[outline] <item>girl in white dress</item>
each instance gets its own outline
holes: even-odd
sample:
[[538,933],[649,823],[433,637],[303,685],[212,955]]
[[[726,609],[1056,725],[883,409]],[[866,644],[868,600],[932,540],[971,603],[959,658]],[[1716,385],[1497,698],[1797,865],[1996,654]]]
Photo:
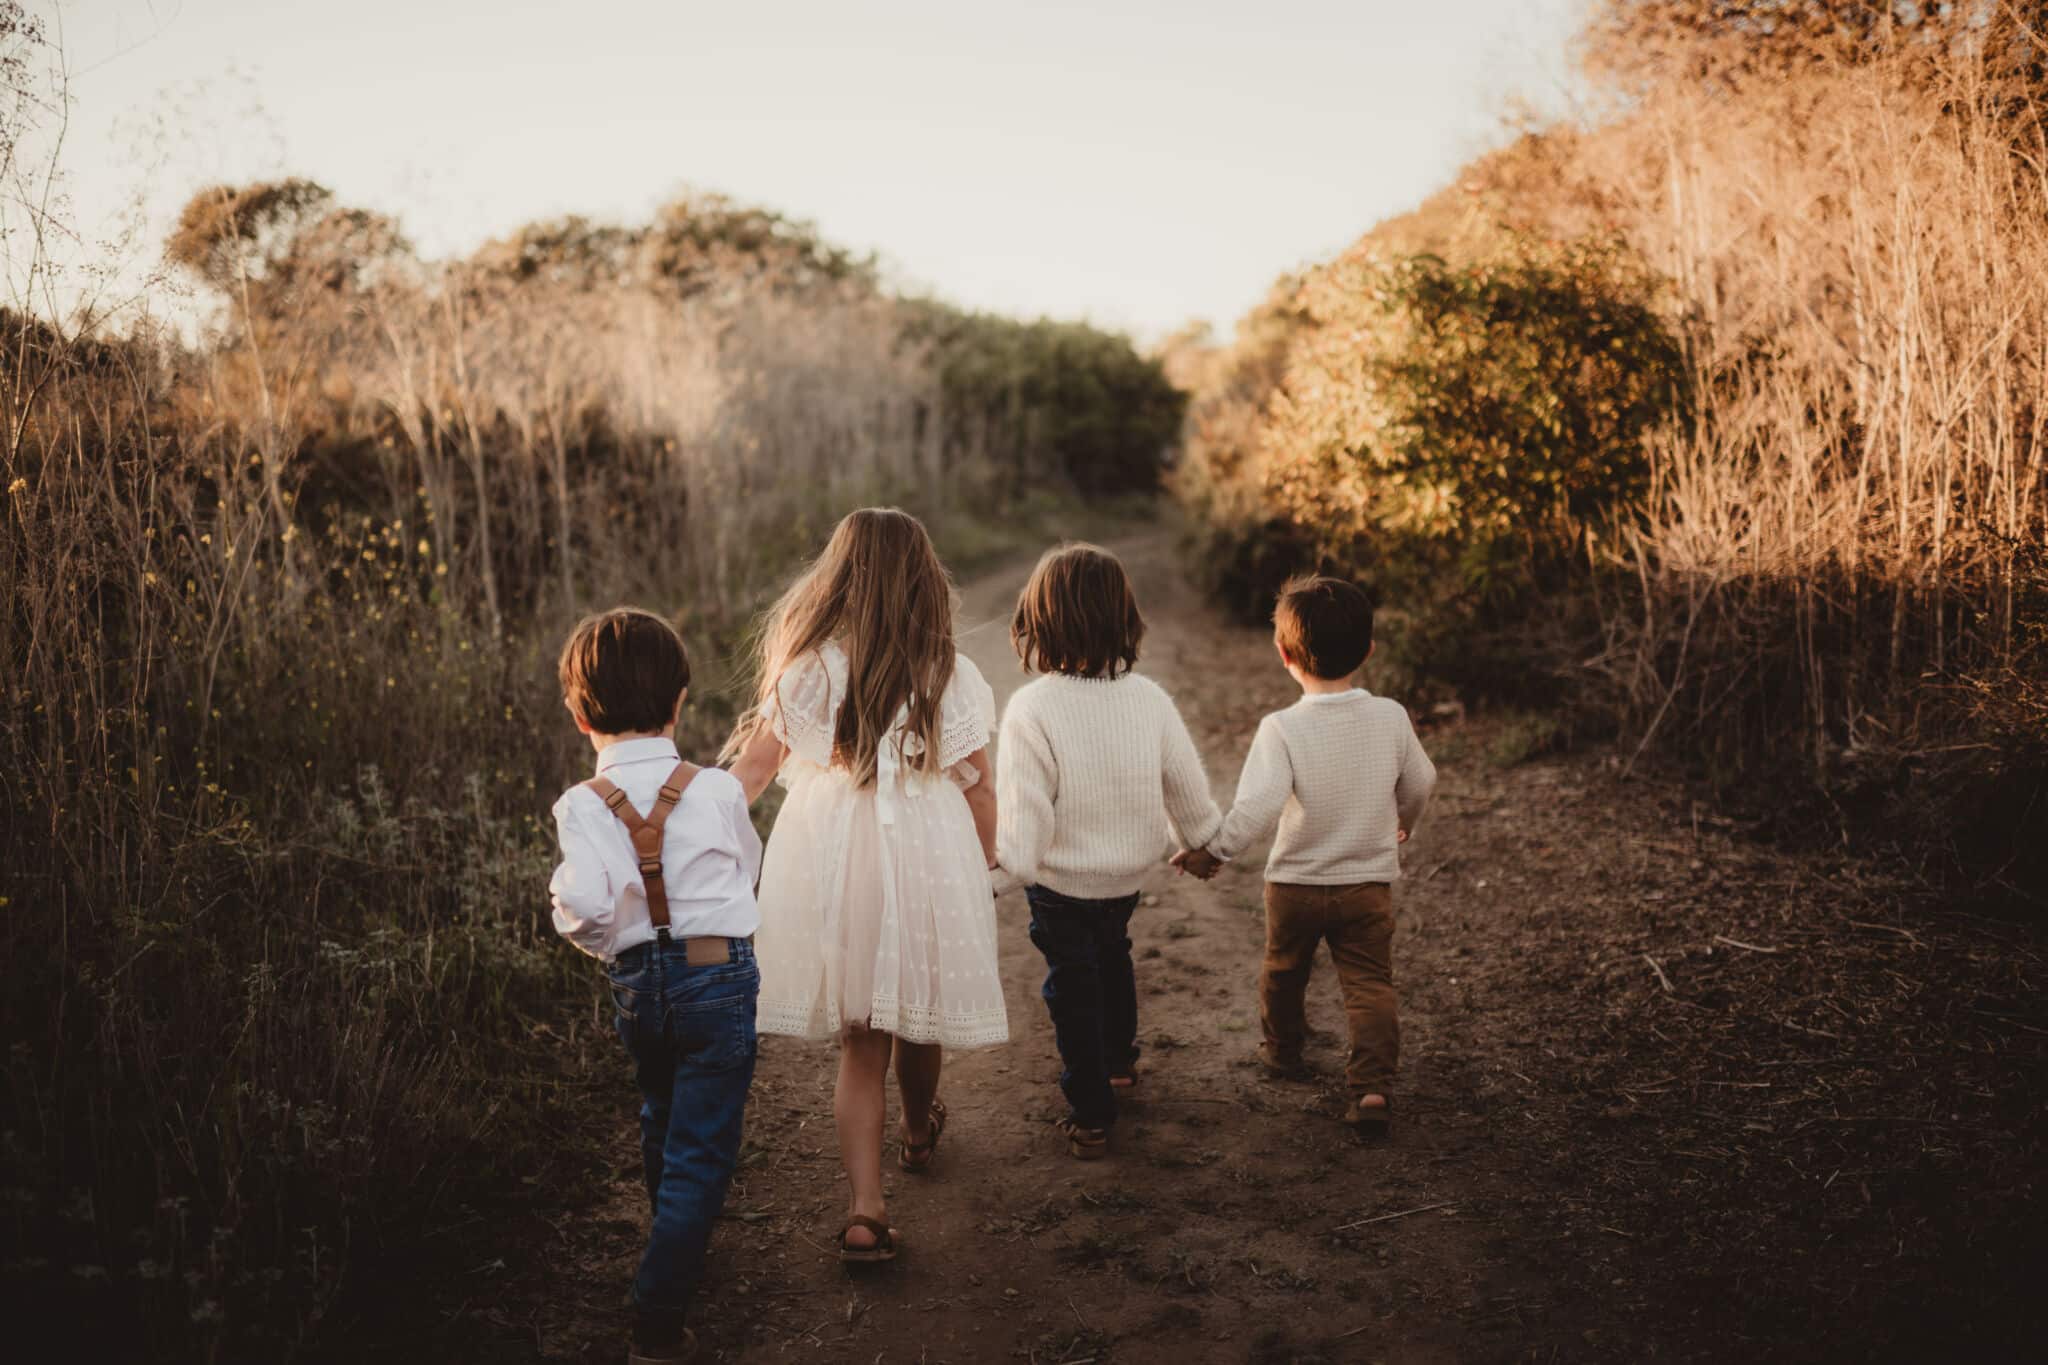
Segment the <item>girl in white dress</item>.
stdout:
[[824,552],[772,608],[763,636],[758,703],[726,748],[751,800],[777,776],[789,790],[767,846],[759,889],[760,1032],[841,1041],[834,1116],[852,1197],[839,1251],[847,1261],[891,1260],[897,1240],[885,1220],[880,1167],[888,1074],[893,1061],[902,1100],[901,1169],[922,1174],[934,1158],[946,1114],[937,1094],[943,1047],[991,1046],[1009,1036],[998,969],[990,870],[994,863],[995,795],[987,743],[995,720],[993,694],[973,663],[955,652],[953,587],[920,522],[895,509],[863,509],[841,521]]

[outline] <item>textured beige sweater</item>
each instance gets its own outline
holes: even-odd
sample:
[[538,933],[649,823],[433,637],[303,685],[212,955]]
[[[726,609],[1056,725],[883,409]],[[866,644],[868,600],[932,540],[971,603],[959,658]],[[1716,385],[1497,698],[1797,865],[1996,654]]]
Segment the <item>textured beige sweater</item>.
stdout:
[[1396,881],[1400,875],[1397,832],[1415,828],[1434,789],[1436,774],[1401,703],[1356,688],[1342,693],[1304,695],[1299,703],[1263,718],[1241,775],[1235,801],[1210,851],[1222,859],[1235,858],[1279,824],[1264,874],[1268,882],[1321,886]]
[[998,855],[1003,872],[997,888],[1034,883],[1075,898],[1106,899],[1131,894],[1169,852],[1169,828],[1185,847],[1203,847],[1222,822],[1197,750],[1170,696],[1152,680],[1132,673],[1110,681],[1055,674],[1034,679],[1011,696],[1000,726],[997,775]]

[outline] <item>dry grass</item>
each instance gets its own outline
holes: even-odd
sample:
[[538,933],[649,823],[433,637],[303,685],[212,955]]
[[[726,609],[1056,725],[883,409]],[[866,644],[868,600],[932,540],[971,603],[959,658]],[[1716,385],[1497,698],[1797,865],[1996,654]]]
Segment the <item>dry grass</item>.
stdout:
[[544,1138],[612,1045],[585,963],[554,941],[545,917],[549,800],[582,766],[552,686],[552,649],[579,611],[626,599],[678,616],[698,657],[697,743],[724,731],[723,657],[760,596],[849,504],[905,496],[930,519],[941,542],[986,551],[1034,533],[1046,500],[1019,504],[1007,470],[944,424],[934,366],[884,296],[831,283],[796,291],[749,281],[688,295],[411,266],[232,277],[218,333],[195,350],[163,335],[71,344],[7,314],[6,356],[55,356],[49,383],[0,387],[13,398],[0,525],[0,652],[13,666],[0,702],[0,1013],[8,1035],[1,1166],[10,1290],[61,1299],[98,1348],[150,1339],[161,1357],[275,1356],[319,1337],[371,1265],[402,1276],[453,1205],[548,1171],[560,1152]]
[[1693,314],[1699,409],[1659,442],[1647,520],[1618,551],[1643,582],[1626,649],[1638,704],[1657,710],[1678,693],[1700,713],[1741,680],[1727,676],[1730,639],[1684,640],[1706,620],[1740,621],[1756,610],[1796,633],[1804,742],[1816,759],[1839,747],[1900,738],[1894,696],[1920,674],[2004,668],[2027,650],[2022,553],[2048,529],[2042,481],[2043,422],[2048,422],[2048,187],[2041,170],[2048,141],[2033,108],[1961,50],[1932,67],[1921,52],[1742,84],[1738,98],[1716,97],[1697,86],[1660,82],[1633,116],[1578,143],[1573,169],[1599,188],[1629,234],[1677,283]]
[[[1670,321],[1685,339],[1688,396],[1649,440],[1650,490],[1621,519],[1579,527],[1584,572],[1498,625],[1512,634],[1548,617],[1551,659],[1528,661],[1572,696],[1600,698],[1638,756],[1661,750],[1734,790],[1770,775],[1779,812],[1793,788],[1820,793],[1799,818],[1890,844],[1928,866],[1964,870],[1978,886],[2038,900],[2047,884],[2048,716],[2048,467],[2048,146],[2031,66],[2012,57],[2037,42],[2004,5],[1983,34],[1888,26],[1829,30],[1819,47],[1794,25],[1746,32],[1678,1],[1601,7],[1595,33],[1624,47],[1624,99],[1604,117],[1535,134],[1478,164],[1423,211],[1374,230],[1360,249],[1434,249],[1481,266],[1501,253],[1500,226],[1546,238],[1619,235],[1670,283]],[[1293,519],[1257,454],[1286,416],[1282,374],[1314,338],[1291,311],[1309,293],[1284,284],[1221,355],[1184,345],[1173,360],[1194,387],[1181,492],[1226,533],[1227,572],[1246,583],[1270,579],[1313,553],[1327,528]],[[1313,419],[1330,422],[1347,397],[1314,397]]]

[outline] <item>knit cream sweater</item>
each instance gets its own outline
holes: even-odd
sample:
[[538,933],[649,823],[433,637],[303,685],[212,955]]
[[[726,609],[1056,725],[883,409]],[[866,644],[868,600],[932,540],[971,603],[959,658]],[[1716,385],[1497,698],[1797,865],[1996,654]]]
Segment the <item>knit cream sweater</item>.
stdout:
[[1305,694],[1299,703],[1263,718],[1240,777],[1235,801],[1210,851],[1226,861],[1237,856],[1279,824],[1264,874],[1267,882],[1321,886],[1396,881],[1400,875],[1397,831],[1415,829],[1433,792],[1437,776],[1401,703],[1355,688],[1342,693]]
[[1034,679],[1011,696],[1000,726],[997,778],[999,889],[1030,883],[1081,899],[1108,899],[1134,893],[1169,852],[1169,829],[1184,847],[1201,848],[1215,836],[1221,821],[1201,760],[1171,697],[1149,678],[1129,673],[1112,680],[1053,674]]

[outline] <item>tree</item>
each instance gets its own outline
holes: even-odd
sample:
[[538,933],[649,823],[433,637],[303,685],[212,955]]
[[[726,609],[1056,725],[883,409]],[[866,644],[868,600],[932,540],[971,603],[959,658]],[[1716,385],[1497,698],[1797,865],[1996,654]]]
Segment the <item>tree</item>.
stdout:
[[687,295],[726,281],[761,282],[778,289],[801,290],[823,285],[846,283],[867,287],[874,283],[874,262],[822,240],[813,224],[764,208],[742,204],[718,193],[685,195],[660,209],[640,240],[640,267],[649,282],[662,281]]
[[641,230],[594,222],[577,214],[525,225],[509,235],[484,244],[469,262],[480,273],[518,284],[536,283],[582,290],[616,286],[630,277],[639,243],[645,234]]
[[1799,69],[1863,64],[1890,55],[1911,54],[1935,61],[1965,45],[1977,47],[2003,75],[2026,79],[2030,89],[2041,89],[2044,41],[2048,41],[2048,3],[2043,0],[1599,0],[1585,31],[1586,55],[1594,69],[1632,84],[1667,77],[1727,82],[1753,77],[1780,78]]
[[200,190],[186,204],[165,246],[165,258],[244,311],[248,321],[300,315],[323,295],[348,295],[374,287],[395,263],[411,261],[411,246],[392,219],[368,211],[337,205],[330,191],[316,182],[296,177],[235,187],[219,185]]
[[939,373],[944,418],[954,439],[970,446],[989,432],[1007,432],[1019,445],[1016,462],[1021,469],[1061,480],[1086,494],[1146,491],[1156,488],[1164,460],[1177,435],[1187,399],[1167,379],[1159,362],[1139,354],[1126,337],[1080,323],[1032,322],[968,312],[930,301],[904,303],[905,339],[930,347]]
[[627,227],[570,216],[528,225],[479,249],[470,263],[486,274],[517,284],[540,282],[585,289],[631,284],[687,296],[759,286],[788,292],[846,283],[864,289],[874,287],[874,262],[824,241],[810,223],[714,194],[692,194],[662,206],[648,225]]

